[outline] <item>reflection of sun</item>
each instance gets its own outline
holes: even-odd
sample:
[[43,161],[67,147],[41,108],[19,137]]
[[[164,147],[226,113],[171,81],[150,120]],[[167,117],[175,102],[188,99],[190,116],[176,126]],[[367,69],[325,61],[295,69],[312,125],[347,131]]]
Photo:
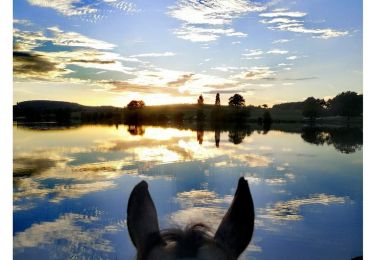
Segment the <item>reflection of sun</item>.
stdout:
[[178,154],[163,147],[160,147],[156,148],[143,148],[135,149],[135,152],[138,156],[140,161],[155,161],[164,163],[168,163],[177,161],[181,159],[179,155]]
[[169,128],[155,128],[151,127],[153,128],[147,128],[147,130],[144,136],[146,138],[148,138],[156,140],[169,140],[173,138],[174,137],[189,137],[193,136],[193,132],[191,131],[182,131],[177,129]]

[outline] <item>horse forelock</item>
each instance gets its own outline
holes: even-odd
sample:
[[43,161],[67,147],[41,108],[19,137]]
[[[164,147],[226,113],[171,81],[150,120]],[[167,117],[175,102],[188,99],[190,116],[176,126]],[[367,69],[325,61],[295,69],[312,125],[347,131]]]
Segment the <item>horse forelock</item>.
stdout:
[[213,235],[210,228],[206,225],[202,223],[196,223],[198,224],[187,225],[184,229],[178,228],[174,228],[166,229],[156,233],[151,234],[147,239],[146,245],[142,250],[138,251],[138,255],[137,259],[141,260],[145,260],[154,248],[160,246],[165,246],[169,244],[174,244],[176,249],[175,254],[176,258],[195,257],[202,246],[211,244],[221,248],[224,248],[213,239]]

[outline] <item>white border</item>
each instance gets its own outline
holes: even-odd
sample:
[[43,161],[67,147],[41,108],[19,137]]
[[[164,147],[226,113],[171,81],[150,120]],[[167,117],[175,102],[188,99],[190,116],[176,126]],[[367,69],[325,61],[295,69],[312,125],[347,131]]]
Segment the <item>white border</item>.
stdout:
[[1,161],[0,172],[1,176],[0,181],[0,208],[1,216],[0,225],[1,234],[0,238],[1,254],[1,259],[13,259],[13,245],[13,212],[12,199],[13,185],[12,162],[13,158],[12,113],[13,98],[12,94],[13,90],[12,85],[12,45],[13,1],[3,1],[1,5],[0,12],[1,21],[0,24],[0,40],[1,44],[0,51],[0,78],[1,82],[0,107],[0,145],[0,155]]
[[[12,27],[13,5],[12,1],[3,1],[0,10],[1,23],[0,24],[0,69],[1,88],[0,103],[0,123],[1,127],[0,142],[1,146],[0,151],[1,164],[0,195],[1,201],[0,205],[1,215],[0,225],[1,234],[0,238],[1,254],[1,259],[12,259],[12,237],[13,221],[12,192],[12,159],[13,155],[12,144],[12,106],[13,102],[12,89]],[[363,88],[364,98],[364,168],[363,204],[364,206],[364,226],[363,230],[364,234],[364,257],[367,259],[375,259],[375,250],[373,244],[373,237],[375,214],[374,200],[375,198],[375,172],[370,170],[374,169],[371,162],[375,156],[370,152],[375,144],[374,139],[375,128],[374,125],[375,100],[373,79],[375,76],[374,49],[375,44],[373,30],[375,23],[375,17],[373,13],[375,9],[375,1],[365,0],[363,18],[364,16],[364,53],[363,57],[364,63],[364,84]],[[370,118],[366,115],[372,115]]]
[[[363,127],[364,133],[363,160],[364,164],[363,201],[364,225],[363,229],[364,253],[364,258],[369,259],[375,259],[375,249],[373,244],[374,238],[374,230],[375,210],[374,206],[375,190],[373,185],[375,184],[374,168],[372,162],[374,159],[374,155],[370,153],[373,149],[375,128],[374,127],[374,118],[373,113],[375,112],[374,91],[374,65],[375,67],[374,58],[375,58],[374,51],[375,42],[374,39],[374,31],[373,27],[375,23],[375,18],[374,14],[375,6],[375,2],[370,0],[364,0],[364,50],[363,59],[364,63],[363,80],[364,84],[363,88],[364,98],[364,123]],[[372,115],[370,117],[366,115]]]

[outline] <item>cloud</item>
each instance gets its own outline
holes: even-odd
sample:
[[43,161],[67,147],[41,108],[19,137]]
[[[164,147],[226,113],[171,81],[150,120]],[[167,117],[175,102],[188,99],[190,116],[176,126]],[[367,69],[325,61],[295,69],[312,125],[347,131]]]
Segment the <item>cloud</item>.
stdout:
[[318,77],[314,77],[316,76],[312,77],[307,77],[293,78],[287,78],[284,80],[288,80],[292,81],[294,80],[296,81],[300,81],[311,80],[318,79]]
[[56,1],[36,0],[26,0],[30,3],[29,4],[40,7],[53,9],[62,14],[67,16],[82,15],[90,13],[95,13],[99,10],[93,8],[89,5],[79,6],[80,3],[81,5],[81,0],[60,0]]
[[131,57],[166,57],[175,56],[176,54],[172,52],[164,52],[162,53],[146,53],[134,55],[129,56]]
[[49,78],[60,77],[71,72],[71,71],[66,69],[59,64],[51,61],[47,57],[40,54],[36,54],[24,52],[14,51],[13,54],[13,71],[16,77],[23,78],[34,78],[47,79]]
[[240,55],[245,56],[247,57],[248,56],[258,56],[263,54],[264,52],[262,50],[258,49],[255,49],[251,50],[247,50],[248,52]]
[[185,74],[187,75],[182,75],[181,77],[174,81],[168,82],[167,85],[171,87],[179,87],[183,85],[192,78],[194,74]]
[[273,49],[267,52],[269,54],[286,54],[289,52],[287,50]]
[[283,201],[277,202],[273,205],[261,210],[259,215],[258,213],[258,217],[261,218],[276,220],[283,220],[291,221],[300,220],[304,218],[300,213],[300,208],[303,206],[318,204],[327,206],[331,204],[342,204],[346,202],[348,198],[342,197],[338,197],[333,195],[321,194],[314,194],[306,198],[294,199],[287,201]]
[[[141,62],[135,58],[123,57],[119,54],[107,51],[113,49],[115,45],[99,40],[87,37],[81,34],[73,32],[65,32],[57,27],[50,27],[46,30],[50,33],[48,36],[42,31],[33,32],[29,31],[22,31],[16,28],[14,30],[14,69],[15,77],[60,81],[69,79],[64,78],[67,74],[74,72],[66,66],[74,65],[86,68],[121,72],[125,74],[132,72],[134,68],[124,66],[121,62]],[[43,51],[39,49],[46,43],[50,43],[54,46],[67,46],[72,49],[68,51]],[[34,50],[39,47],[38,51]]]
[[290,56],[285,59],[289,60],[294,60],[298,59],[298,56],[292,55],[294,56]]
[[89,1],[89,2],[82,0],[57,0],[53,1],[39,0],[27,0],[29,4],[35,6],[43,8],[48,8],[52,9],[61,14],[65,16],[87,16],[91,15],[90,20],[95,21],[104,18],[104,16],[102,13],[103,10],[107,10],[111,7],[127,12],[134,12],[139,11],[134,4],[125,1],[119,0],[108,1],[108,0],[101,1],[99,0]]
[[261,23],[266,24],[281,23],[279,24],[286,23],[295,23],[299,22],[299,20],[295,20],[287,18],[272,18],[274,19],[266,20],[267,19],[260,20]]
[[14,49],[18,51],[29,51],[33,49],[41,46],[46,42],[51,40],[49,37],[45,36],[43,32],[41,31],[32,32],[30,31],[23,31],[19,29],[15,28],[13,30],[13,39]]
[[284,43],[292,41],[291,39],[278,39],[280,40],[276,40],[272,42],[273,44]]
[[220,36],[226,36],[245,37],[248,35],[247,34],[240,32],[236,32],[234,29],[230,28],[226,29],[220,28],[206,28],[195,26],[187,25],[183,25],[182,27],[174,31],[175,35],[179,38],[192,41],[193,42],[209,42],[217,40]]
[[261,23],[270,25],[268,28],[272,30],[287,31],[296,33],[311,34],[313,35],[313,38],[317,38],[326,39],[345,36],[350,33],[347,31],[342,31],[336,30],[329,28],[322,29],[318,28],[306,28],[304,25],[305,21],[302,19],[308,14],[303,12],[295,12],[289,11],[286,9],[281,10],[274,10],[271,12],[267,12],[259,14],[260,17],[265,17],[271,19],[266,19],[260,20]]
[[126,81],[107,81],[103,80],[96,83],[105,86],[107,91],[114,92],[125,92],[129,93],[133,92],[144,93],[158,93],[166,91],[169,93],[174,92],[174,93],[178,93],[176,89],[172,88],[153,86],[155,85],[146,85],[136,84]]
[[249,2],[245,0],[210,0],[205,2],[193,0],[192,1],[186,0],[179,0],[176,5],[169,8],[171,10],[167,13],[175,18],[185,22],[189,24],[197,24],[220,25],[228,24],[232,23],[233,19],[237,18],[249,12],[256,12],[263,11],[265,7],[255,4]]
[[49,27],[48,30],[54,34],[54,38],[51,38],[52,43],[56,45],[63,46],[80,47],[91,48],[101,50],[108,50],[112,49],[117,46],[116,45],[103,41],[87,37],[79,33],[73,32],[65,32],[61,30],[57,27]]
[[241,73],[233,76],[233,78],[243,79],[250,80],[254,80],[267,78],[273,75],[275,73],[268,67],[253,67],[248,70]]
[[234,19],[236,19],[250,12],[258,12],[266,9],[266,7],[259,4],[251,3],[245,0],[209,0],[204,2],[197,0],[180,0],[173,6],[169,7],[168,14],[173,17],[183,22],[180,29],[175,30],[175,33],[179,38],[196,42],[207,42],[216,40],[223,35],[229,36],[244,37],[248,36],[245,33],[237,32],[232,28],[230,27]]
[[272,12],[268,12],[259,14],[259,16],[264,17],[272,18],[273,17],[299,17],[297,18],[303,17],[307,15],[307,13],[301,12],[282,11],[275,10],[277,11]]

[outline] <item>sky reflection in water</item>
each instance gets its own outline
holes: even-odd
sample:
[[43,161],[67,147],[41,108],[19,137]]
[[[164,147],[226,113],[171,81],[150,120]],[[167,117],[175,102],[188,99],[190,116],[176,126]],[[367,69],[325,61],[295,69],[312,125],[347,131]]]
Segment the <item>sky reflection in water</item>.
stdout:
[[[14,259],[36,258],[41,259],[66,258],[89,259],[95,258],[132,259],[136,255],[126,228],[126,209],[130,190],[142,179],[146,179],[157,208],[161,227],[180,226],[196,221],[206,222],[215,230],[232,199],[239,176],[245,176],[249,182],[256,208],[256,227],[252,242],[241,259],[348,259],[362,254],[362,132],[314,129],[305,129],[301,134],[272,130],[265,134],[260,131],[196,131],[156,127],[129,128],[125,126],[86,126],[62,130],[36,130],[14,126]],[[349,137],[358,136],[357,140],[351,141]]]

